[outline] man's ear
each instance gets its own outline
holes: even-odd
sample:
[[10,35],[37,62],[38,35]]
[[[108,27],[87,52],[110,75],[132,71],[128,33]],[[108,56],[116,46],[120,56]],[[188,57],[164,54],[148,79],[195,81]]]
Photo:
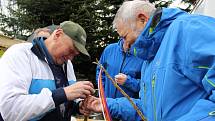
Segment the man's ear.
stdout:
[[149,17],[145,14],[142,12],[140,13],[138,13],[137,18],[137,20],[143,23],[143,24],[148,21]]
[[54,37],[54,39],[60,38],[58,37],[62,36],[63,32],[63,30],[61,29],[56,29]]

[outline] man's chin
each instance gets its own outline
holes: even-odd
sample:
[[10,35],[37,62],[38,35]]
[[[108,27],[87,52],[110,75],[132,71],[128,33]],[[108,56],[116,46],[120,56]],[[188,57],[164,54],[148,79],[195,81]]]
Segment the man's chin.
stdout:
[[64,60],[59,60],[55,62],[57,65],[61,65],[65,63],[63,62],[67,62]]

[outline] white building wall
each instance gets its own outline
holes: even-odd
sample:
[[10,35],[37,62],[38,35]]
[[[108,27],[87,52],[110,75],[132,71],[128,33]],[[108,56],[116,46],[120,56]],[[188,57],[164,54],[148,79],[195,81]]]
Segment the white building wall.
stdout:
[[208,16],[215,17],[215,0],[200,0],[200,5],[196,5],[198,6],[194,9],[193,13],[196,14],[207,15]]

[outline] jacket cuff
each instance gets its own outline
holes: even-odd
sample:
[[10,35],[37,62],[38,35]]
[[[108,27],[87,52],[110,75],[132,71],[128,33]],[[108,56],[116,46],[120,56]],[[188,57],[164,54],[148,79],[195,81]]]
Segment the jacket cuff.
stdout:
[[127,75],[127,78],[124,83],[123,86],[128,87],[130,87],[131,83],[130,79],[131,81],[131,76],[129,75]]
[[75,112],[80,115],[84,115],[81,113],[80,114],[79,106],[81,102],[82,101],[78,101],[77,103],[76,101],[76,104],[74,108],[75,108]]
[[59,88],[52,91],[52,97],[54,101],[55,105],[55,107],[67,101],[67,98],[65,92],[63,88]]

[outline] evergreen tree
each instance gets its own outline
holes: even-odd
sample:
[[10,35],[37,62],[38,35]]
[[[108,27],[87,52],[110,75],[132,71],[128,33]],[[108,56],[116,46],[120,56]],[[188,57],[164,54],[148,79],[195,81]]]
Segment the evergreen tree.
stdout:
[[[9,2],[8,11],[9,9],[9,15],[5,15],[0,12],[0,26],[1,30],[7,35],[17,38],[26,40],[27,38],[35,29],[43,27],[54,24],[57,25],[63,21],[67,20],[71,20],[80,24],[86,30],[87,34],[87,48],[91,56],[91,61],[86,62],[84,57],[78,58],[74,61],[75,72],[76,71],[80,73],[84,73],[90,80],[95,80],[95,69],[96,65],[93,65],[91,62],[96,60],[96,58],[99,58],[104,48],[110,43],[117,42],[119,38],[116,32],[112,28],[112,22],[115,14],[121,4],[125,0],[8,0]],[[149,0],[158,6],[165,7],[172,3],[173,0],[166,1],[162,0]],[[192,4],[196,0],[185,0]]]

